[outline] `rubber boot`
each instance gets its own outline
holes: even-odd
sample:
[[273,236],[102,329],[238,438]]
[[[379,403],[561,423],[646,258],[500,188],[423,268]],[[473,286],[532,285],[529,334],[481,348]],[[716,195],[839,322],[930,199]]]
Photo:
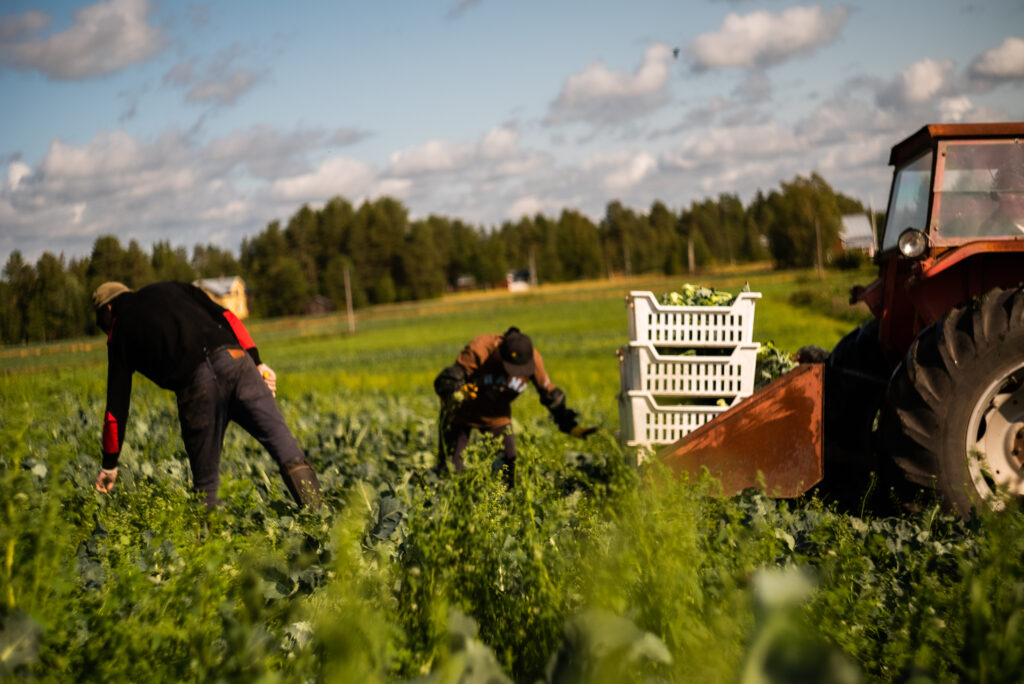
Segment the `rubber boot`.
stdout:
[[313,509],[319,508],[321,501],[321,487],[315,472],[312,467],[306,460],[297,463],[285,465],[281,468],[282,476],[289,491],[294,499],[301,505]]

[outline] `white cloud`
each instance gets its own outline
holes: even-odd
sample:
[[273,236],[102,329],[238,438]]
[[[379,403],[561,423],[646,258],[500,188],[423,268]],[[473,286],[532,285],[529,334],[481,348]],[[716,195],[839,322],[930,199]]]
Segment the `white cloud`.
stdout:
[[[163,31],[147,22],[150,8],[147,0],[109,0],[75,10],[73,26],[64,31],[39,40],[0,42],[0,65],[40,71],[50,77],[59,80],[81,80],[114,73],[134,64],[144,62],[162,50],[166,42]],[[21,39],[29,30],[36,31],[45,24],[38,14],[29,13],[8,20],[3,32]]]
[[232,105],[244,94],[250,90],[263,79],[263,75],[252,69],[235,66],[235,62],[243,54],[243,50],[236,44],[218,52],[202,74],[194,58],[176,65],[166,72],[163,79],[165,83],[187,88],[186,100],[195,103],[207,103],[224,106]]
[[974,109],[974,104],[966,95],[942,99],[939,104],[939,109],[941,120],[947,122],[962,122]]
[[543,212],[546,206],[534,195],[517,198],[509,207],[506,213],[506,218],[510,220],[515,221],[525,216],[531,217]]
[[698,70],[721,68],[759,68],[780,63],[797,55],[809,54],[834,41],[847,21],[848,9],[839,6],[827,12],[820,6],[795,6],[776,14],[766,11],[756,11],[746,15],[731,13],[727,15],[718,32],[700,35],[685,47],[693,62],[694,68]]
[[1000,46],[986,52],[973,60],[970,69],[971,75],[983,79],[1007,80],[1024,79],[1024,39],[1016,37],[1007,37]]
[[546,120],[550,124],[556,124],[580,121],[601,125],[620,123],[643,115],[667,103],[666,87],[669,73],[668,63],[672,56],[670,48],[663,44],[656,44],[646,51],[641,65],[631,74],[619,71],[611,71],[600,62],[593,63],[582,72],[567,78],[556,100],[551,104]]
[[519,134],[517,130],[509,127],[497,127],[490,130],[484,137],[479,146],[480,155],[485,158],[494,159],[506,158],[515,154],[518,148]]
[[677,149],[663,155],[662,162],[669,167],[688,169],[711,165],[716,166],[727,165],[752,159],[790,155],[804,150],[803,144],[791,128],[774,123],[760,125],[713,128],[700,135],[691,136]]
[[897,135],[902,121],[890,112],[880,109],[872,103],[862,98],[853,97],[844,91],[822,103],[795,127],[795,133],[810,145],[825,145],[839,143],[867,135]]
[[882,107],[898,108],[926,103],[943,94],[946,87],[948,78],[954,67],[954,63],[950,60],[937,61],[930,58],[925,58],[911,65],[878,92],[877,101]]
[[431,140],[419,147],[395,152],[390,155],[391,172],[400,175],[412,175],[422,173],[450,170],[462,166],[472,159],[474,151],[473,146],[465,143],[455,143],[439,140]]
[[356,160],[339,157],[333,157],[326,160],[313,172],[276,180],[271,187],[271,194],[276,198],[300,203],[313,202],[322,202],[339,195],[351,198],[359,198],[366,194],[375,176],[373,169],[366,163]]
[[8,183],[11,190],[16,190],[22,178],[31,174],[31,168],[27,165],[19,161],[14,161],[8,165]]
[[496,163],[524,161],[518,147],[519,132],[510,126],[501,126],[489,130],[478,143],[455,142],[440,140],[431,140],[418,147],[393,152],[390,156],[389,174],[396,176],[410,176],[463,171],[474,167],[478,169]]
[[16,15],[11,15],[4,17],[0,17],[0,45],[17,41],[39,32],[51,23],[51,17],[42,11],[35,10]]
[[[360,194],[372,189],[376,174],[360,162],[341,159],[326,160],[312,173],[291,172],[287,169],[314,169],[308,158],[327,144],[328,133],[300,131],[289,134],[267,129],[256,129],[202,144],[172,129],[152,141],[142,140],[122,131],[104,132],[82,146],[54,139],[45,157],[31,170],[19,161],[9,163],[6,182],[0,184],[3,230],[0,246],[13,250],[15,244],[29,256],[55,247],[70,254],[86,253],[98,234],[113,233],[123,240],[138,239],[144,246],[160,238],[188,246],[209,242],[213,234],[239,239],[262,230],[269,221],[293,213],[303,201],[322,202],[335,195]],[[278,174],[263,178],[257,174],[275,168]],[[274,165],[273,156],[280,155],[281,163]],[[222,245],[237,250],[237,243]]]
[[206,160],[226,170],[240,164],[256,178],[271,179],[300,174],[309,171],[310,167],[307,158],[310,151],[333,141],[325,132],[317,129],[298,129],[289,133],[282,132],[268,126],[260,125],[248,129],[235,131],[210,142],[203,151]]
[[629,189],[642,181],[653,171],[657,168],[657,160],[649,154],[644,153],[621,152],[616,154],[606,155],[598,155],[585,160],[581,165],[581,169],[586,173],[595,172],[602,178],[602,187],[611,192],[617,192]]

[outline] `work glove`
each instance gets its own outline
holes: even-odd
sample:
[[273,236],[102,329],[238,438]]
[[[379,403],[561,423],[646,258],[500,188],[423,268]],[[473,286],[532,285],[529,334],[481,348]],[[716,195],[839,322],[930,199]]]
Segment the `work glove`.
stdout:
[[812,345],[808,345],[800,348],[793,355],[793,360],[799,364],[808,363],[826,363],[831,353],[820,346]]
[[453,402],[457,404],[462,402],[462,401],[475,399],[478,395],[479,389],[475,383],[468,382],[451,394],[451,397]]
[[571,429],[569,434],[574,437],[584,439],[597,431],[598,427],[585,427],[577,425]]
[[276,374],[267,364],[260,364],[258,368],[267,386],[271,390],[272,395],[276,397]]
[[116,481],[118,471],[117,467],[110,469],[101,469],[95,481],[95,488],[98,492],[105,493],[109,493],[112,489]]

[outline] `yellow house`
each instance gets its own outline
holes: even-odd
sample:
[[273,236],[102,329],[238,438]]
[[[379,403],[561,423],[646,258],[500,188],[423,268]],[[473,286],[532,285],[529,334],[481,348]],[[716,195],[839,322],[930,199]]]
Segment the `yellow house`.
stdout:
[[215,302],[233,313],[240,319],[245,319],[248,315],[246,294],[244,281],[239,276],[225,276],[227,277],[211,278],[196,280],[193,284],[205,292]]

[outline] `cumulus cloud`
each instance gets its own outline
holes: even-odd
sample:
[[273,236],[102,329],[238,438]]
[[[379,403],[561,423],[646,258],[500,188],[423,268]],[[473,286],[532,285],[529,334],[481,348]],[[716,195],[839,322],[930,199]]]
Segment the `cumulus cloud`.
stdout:
[[431,140],[418,147],[397,151],[391,154],[389,172],[393,176],[411,176],[465,170],[472,167],[480,168],[486,166],[492,167],[496,163],[523,161],[519,148],[519,132],[511,126],[499,126],[490,130],[476,143],[456,142],[440,140]]
[[222,246],[235,249],[242,236],[260,231],[269,221],[293,213],[302,202],[323,202],[335,195],[358,195],[375,191],[376,173],[364,164],[336,157],[320,162],[313,160],[326,148],[333,132],[300,129],[289,133],[258,127],[202,143],[173,129],[152,140],[143,140],[122,131],[104,132],[81,146],[54,139],[43,159],[33,168],[17,159],[8,163],[6,177],[0,177],[0,222],[5,227],[0,239],[0,250],[22,249],[29,256],[58,245],[60,250],[73,255],[87,252],[97,235],[111,233],[146,245],[159,238],[189,245],[209,242],[214,234],[237,241]]
[[600,176],[602,186],[611,193],[620,192],[629,189],[643,181],[657,166],[657,160],[648,153],[621,152],[616,154],[594,156],[584,161],[581,166],[582,170],[587,173],[594,172]]
[[255,70],[235,65],[236,60],[241,56],[242,50],[236,44],[219,52],[208,66],[201,72],[194,58],[176,65],[164,74],[164,83],[186,88],[186,100],[190,102],[226,106],[233,105],[236,101],[264,78],[263,74]]
[[27,165],[19,161],[14,161],[9,164],[8,169],[8,184],[11,190],[16,190],[21,181],[21,179],[31,174],[31,168]]
[[917,105],[930,101],[944,93],[955,64],[950,60],[936,60],[925,58],[911,65],[879,91],[876,99],[880,106],[897,109],[903,107]]
[[509,207],[505,216],[508,219],[513,221],[525,216],[534,216],[545,211],[545,206],[538,197],[531,195],[516,198]]
[[323,144],[329,144],[333,137],[318,129],[299,129],[289,132],[283,132],[265,125],[257,125],[247,129],[235,131],[211,141],[203,150],[204,160],[225,172],[237,167],[246,171],[255,178],[267,180],[308,172],[311,168],[308,159],[309,153]]
[[647,49],[641,64],[633,73],[609,70],[602,62],[594,62],[581,73],[570,76],[563,85],[561,91],[550,107],[545,121],[549,124],[559,124],[572,122],[586,122],[597,125],[618,124],[646,114],[667,103],[668,64],[673,54],[667,45],[657,44]]
[[440,140],[430,140],[421,146],[392,153],[390,157],[390,171],[397,175],[410,175],[455,169],[463,166],[473,158],[475,147],[466,143],[456,143]]
[[843,6],[826,11],[820,6],[795,6],[776,14],[766,11],[757,11],[744,15],[733,13],[728,14],[718,31],[700,35],[685,47],[695,69],[699,71],[720,68],[761,68],[778,64],[796,56],[809,54],[835,41],[847,20],[849,11]]
[[276,180],[271,187],[271,194],[277,198],[297,203],[322,202],[332,197],[340,195],[350,198],[361,198],[367,194],[376,175],[372,167],[361,161],[339,157],[333,157],[324,161],[315,171],[297,176]]
[[729,164],[735,161],[789,155],[802,150],[802,142],[791,128],[773,122],[761,125],[713,128],[703,134],[689,137],[678,148],[663,155],[662,161],[666,166],[682,169],[692,169],[704,166]]
[[973,78],[991,80],[1015,80],[1024,79],[1024,39],[1016,37],[1007,37],[1000,46],[984,53],[973,60],[969,68],[969,73]]
[[973,103],[969,97],[965,96],[956,96],[958,97],[945,98],[940,101],[938,110],[939,109],[941,120],[947,122],[958,122],[965,121],[975,108]]
[[41,31],[51,23],[51,17],[42,11],[35,10],[16,15],[11,15],[4,17],[0,17],[0,46],[6,47],[7,44],[20,41]]
[[51,78],[59,80],[82,80],[114,73],[134,64],[145,62],[164,48],[166,40],[162,30],[148,23],[150,9],[148,0],[109,0],[75,10],[72,27],[45,38],[33,39],[33,35],[49,24],[50,18],[37,11],[4,18],[0,27],[0,66],[40,71]]

